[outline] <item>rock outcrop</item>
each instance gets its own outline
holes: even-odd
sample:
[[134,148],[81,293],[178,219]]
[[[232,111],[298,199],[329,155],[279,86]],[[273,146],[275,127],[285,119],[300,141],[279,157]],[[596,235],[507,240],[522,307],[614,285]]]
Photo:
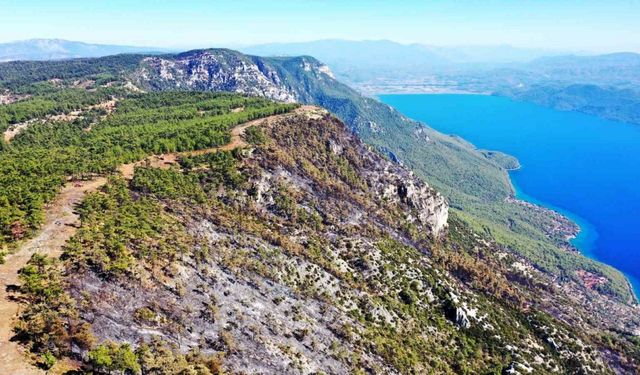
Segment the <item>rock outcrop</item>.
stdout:
[[411,221],[415,220],[424,226],[428,227],[431,234],[436,237],[442,234],[447,225],[448,213],[448,205],[444,197],[439,193],[417,178],[410,172],[396,164],[391,162],[381,161],[384,166],[383,173],[371,173],[368,175],[370,184],[375,186],[380,195],[386,200],[404,204],[408,206],[407,214],[407,218]]
[[[144,58],[134,76],[136,83],[142,87],[158,90],[169,89],[211,91],[229,91],[263,97],[284,102],[303,102],[303,97],[308,96],[304,88],[292,84],[288,78],[289,72],[283,71],[282,67],[272,64],[266,59],[244,55],[234,51],[221,49],[193,51],[176,55],[168,55],[148,57]],[[291,64],[296,64],[300,71],[318,78],[334,78],[328,67],[314,59],[306,57],[300,57],[287,62]]]

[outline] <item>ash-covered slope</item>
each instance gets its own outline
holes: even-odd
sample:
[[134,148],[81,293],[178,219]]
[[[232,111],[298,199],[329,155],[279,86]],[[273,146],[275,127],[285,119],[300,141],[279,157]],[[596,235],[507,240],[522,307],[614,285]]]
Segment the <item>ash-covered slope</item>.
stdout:
[[[152,374],[196,373],[337,374],[362,372],[376,374],[445,373],[607,373],[629,358],[621,351],[615,359],[606,358],[593,338],[532,307],[529,289],[547,297],[544,277],[506,251],[478,236],[455,218],[447,230],[448,208],[443,197],[401,166],[380,157],[356,138],[341,122],[319,109],[305,108],[247,128],[244,138],[251,146],[242,150],[183,157],[176,163],[138,168],[130,182],[116,178],[102,192],[90,195],[79,209],[83,224],[69,244],[62,261],[51,264],[36,257],[24,274],[29,287],[22,290],[30,302],[21,317],[21,337],[29,337],[33,351],[80,359],[86,369],[100,373],[123,371]],[[38,330],[42,313],[58,328]],[[35,297],[44,290],[50,290],[56,298]],[[520,265],[513,273],[504,264]]]
[[505,166],[500,164],[500,158],[492,158],[496,153],[479,150],[462,139],[444,135],[423,124],[410,120],[390,107],[372,98],[365,97],[334,79],[327,66],[312,57],[256,57],[225,49],[210,49],[191,51],[175,55],[144,57],[130,76],[137,85],[148,90],[162,90],[231,91],[263,96],[282,101],[293,101],[317,105],[327,109],[340,118],[363,140],[391,159],[408,167],[431,184],[449,199],[453,208],[459,210],[477,229],[491,232],[493,237],[524,255],[531,261],[546,272],[581,282],[583,272],[592,270],[608,280],[600,290],[603,294],[612,295],[625,304],[633,294],[623,275],[617,271],[566,249],[574,249],[566,239],[575,233],[552,229],[556,215],[532,206],[522,205],[511,199],[514,193]]
[[[87,142],[105,132],[145,150],[134,155],[194,149],[193,139],[217,134],[193,131],[216,123],[204,118],[211,114],[237,116],[250,113],[250,97],[232,99],[221,107],[211,104],[205,94],[191,91],[243,90],[256,95],[282,94],[303,101],[321,103],[347,122],[349,130],[334,119],[316,115],[247,133],[247,140],[256,145],[253,155],[228,154],[184,159],[180,171],[141,169],[131,184],[115,182],[102,194],[95,195],[81,208],[84,222],[78,238],[71,243],[62,270],[36,259],[26,281],[37,285],[24,289],[35,308],[25,313],[21,329],[35,339],[33,350],[44,357],[71,354],[98,368],[102,360],[125,355],[140,367],[158,363],[206,363],[207,368],[218,368],[223,356],[228,370],[255,368],[263,352],[271,353],[269,372],[279,372],[303,356],[320,370],[338,359],[337,372],[362,368],[377,372],[454,372],[547,371],[633,373],[638,368],[638,312],[624,279],[613,270],[555,246],[566,242],[558,228],[559,216],[505,198],[511,193],[505,171],[495,163],[506,161],[410,121],[383,104],[361,96],[330,78],[322,65],[309,58],[262,59],[214,49],[167,56],[117,56],[98,59],[0,64],[0,86],[22,99],[1,108],[0,125],[84,109],[115,96],[115,112],[68,124],[43,123],[1,147],[9,150],[35,141],[39,152],[28,165],[41,165],[43,156],[67,155],[68,149],[53,153],[43,145],[69,145],[70,135]],[[322,351],[304,334],[270,332],[264,341],[249,341],[263,331],[252,326],[236,329],[245,314],[269,322],[268,309],[286,315],[278,326],[299,328],[297,309],[306,306],[322,306],[316,321],[333,305],[338,312],[327,320],[347,323],[340,331],[325,321],[313,325],[317,331],[330,330],[323,340],[338,338]],[[445,220],[440,198],[397,165],[406,165],[448,197],[451,204],[448,231],[440,231]],[[328,283],[307,289],[322,278],[310,271],[318,267],[339,280],[339,293]],[[294,300],[294,307],[279,311],[275,289]],[[395,161],[391,163],[369,153],[353,133]],[[137,347],[136,339],[160,336],[164,342]],[[130,114],[132,100],[149,105],[145,113]],[[247,309],[251,301],[241,295],[260,297],[258,313]],[[243,289],[234,295],[231,285],[263,286],[257,292]],[[146,142],[136,142],[126,131],[144,131]],[[65,161],[37,169],[64,172]],[[198,307],[203,290],[217,298]],[[196,340],[203,351],[185,355]],[[98,147],[118,155],[122,147]],[[435,232],[445,234],[442,242],[433,242]],[[211,279],[207,269],[220,270],[220,275]],[[86,323],[96,323],[94,337]],[[304,345],[304,355],[291,350]],[[139,88],[163,92],[145,94]],[[162,78],[162,64],[170,67]],[[233,345],[236,337],[243,349]]]

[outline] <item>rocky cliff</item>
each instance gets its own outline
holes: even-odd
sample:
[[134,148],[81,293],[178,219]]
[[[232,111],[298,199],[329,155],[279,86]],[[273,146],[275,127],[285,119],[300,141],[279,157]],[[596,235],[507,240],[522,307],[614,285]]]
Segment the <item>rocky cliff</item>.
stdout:
[[333,81],[333,75],[327,66],[310,57],[302,57],[282,59],[270,59],[244,55],[232,50],[217,49],[192,51],[177,55],[149,57],[143,59],[135,75],[137,83],[144,87],[156,90],[179,89],[210,91],[229,91],[266,97],[274,100],[288,102],[311,102],[316,93],[311,91],[309,86],[302,86],[293,77],[300,78],[300,73],[308,75],[315,80],[329,79]]
[[215,53],[207,50],[178,55],[173,58],[159,57],[148,57],[142,60],[138,78],[143,87],[150,87],[156,89],[179,89],[217,91],[229,91],[265,97],[275,100],[289,102],[297,102],[297,97],[293,90],[283,85],[283,81],[273,67],[263,64],[258,64],[249,58],[231,51],[219,50]]

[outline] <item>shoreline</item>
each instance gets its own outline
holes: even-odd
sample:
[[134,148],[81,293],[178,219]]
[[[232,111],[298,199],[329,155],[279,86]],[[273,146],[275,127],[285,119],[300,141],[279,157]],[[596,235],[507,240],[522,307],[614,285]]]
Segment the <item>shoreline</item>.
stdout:
[[611,267],[623,275],[631,293],[630,301],[635,304],[640,304],[640,281],[636,279],[614,266],[604,262],[596,257],[593,251],[598,234],[597,229],[585,219],[576,214],[539,200],[523,192],[514,181],[513,177],[509,172],[509,179],[514,189],[514,194],[513,198],[554,212],[564,217],[578,227],[578,233],[572,238],[568,238],[568,242],[582,255],[588,258]]
[[521,190],[519,186],[514,180],[513,176],[509,172],[509,179],[514,190],[514,198],[521,200],[526,202],[552,211],[564,217],[577,226],[579,230],[575,237],[569,240],[570,244],[574,246],[583,255],[591,259],[601,262],[593,253],[595,242],[598,237],[597,229],[585,219],[574,213],[553,205],[549,203],[541,201]]
[[[598,229],[587,220],[568,210],[557,207],[552,204],[537,199],[523,192],[518,186],[516,180],[518,174],[524,167],[520,164],[518,168],[502,168],[507,171],[507,177],[513,191],[513,195],[509,198],[521,201],[526,204],[532,204],[541,209],[549,210],[563,218],[561,221],[568,221],[578,229],[577,234],[574,238],[566,238],[568,245],[559,247],[569,250],[571,249],[592,260],[612,268],[621,274],[630,286],[629,290],[634,297],[635,300],[640,302],[640,280],[624,272],[615,266],[600,259],[595,255],[595,243],[599,236]],[[401,96],[405,95],[409,96],[414,95],[418,96],[423,95],[427,96],[431,95],[435,96],[441,94],[453,96],[475,96],[479,99],[481,97],[492,97],[491,93],[469,92],[461,93],[452,91],[448,90],[431,90],[427,93],[423,92],[403,92],[394,95]],[[377,92],[374,97],[386,104],[385,96],[391,97],[395,96],[384,89]],[[517,102],[511,98],[502,96],[497,96],[513,102]],[[467,140],[476,150],[480,150],[477,146]],[[491,147],[491,151],[502,152],[494,147]],[[446,132],[447,135],[454,135],[449,132]],[[559,227],[551,230],[559,229],[563,229]],[[551,225],[554,224],[552,219]],[[514,156],[506,153],[507,155]]]
[[413,89],[409,88],[405,89],[396,89],[386,90],[382,87],[378,86],[372,87],[372,89],[366,89],[361,86],[354,85],[355,89],[364,95],[372,97],[376,97],[383,95],[443,95],[447,94],[454,95],[471,95],[490,96],[494,94],[489,91],[484,91],[482,92],[459,89],[454,89],[424,88],[419,88]]
[[[630,304],[640,305],[640,300],[637,294],[638,293],[633,292],[628,302]],[[625,278],[627,282],[629,288],[633,291],[635,290],[634,284],[632,280],[629,276],[625,275]]]

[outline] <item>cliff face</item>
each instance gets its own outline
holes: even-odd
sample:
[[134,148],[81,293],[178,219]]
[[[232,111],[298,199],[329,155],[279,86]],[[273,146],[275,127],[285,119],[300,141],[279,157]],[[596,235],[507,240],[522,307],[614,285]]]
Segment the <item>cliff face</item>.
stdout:
[[430,234],[436,237],[442,234],[447,225],[448,213],[448,205],[442,196],[420,180],[416,178],[413,174],[391,162],[385,161],[383,171],[374,171],[369,173],[369,178],[368,183],[375,189],[379,196],[388,201],[406,205],[408,210],[407,219],[411,222],[416,222],[429,229]]
[[[485,200],[503,199],[511,194],[511,187],[504,169],[468,143],[443,135],[424,125],[410,120],[388,106],[374,99],[363,96],[335,79],[326,65],[312,57],[262,57],[245,55],[235,51],[220,49],[211,49],[186,52],[181,54],[146,57],[129,76],[132,81],[143,89],[154,91],[169,90],[230,91],[262,96],[281,101],[291,101],[323,107],[338,117],[355,133],[367,143],[388,155],[395,162],[407,164],[422,177],[426,177],[442,191],[448,191],[458,200],[466,200],[470,196]],[[484,181],[480,185],[474,181]]]
[[146,86],[157,88],[183,89],[217,91],[230,91],[252,95],[263,96],[275,100],[287,102],[295,102],[296,98],[293,92],[282,86],[282,82],[274,70],[264,65],[260,66],[250,60],[238,55],[224,52],[214,53],[205,51],[195,54],[179,55],[174,59],[168,59],[160,57],[148,57],[141,62],[140,81]]
[[[327,66],[310,57],[302,57],[271,60],[267,58],[254,57],[227,50],[203,50],[177,55],[173,58],[161,57],[149,57],[142,60],[141,67],[135,75],[142,86],[157,89],[179,89],[213,91],[229,91],[266,97],[277,101],[314,103],[318,100],[317,96],[325,95],[323,82],[328,86],[338,84]],[[390,194],[390,199],[402,200],[417,211],[416,219],[439,234],[446,224],[447,212],[441,196],[433,199],[433,191],[422,185],[414,185],[412,181],[416,180],[412,175],[405,181],[409,176],[399,177],[389,170],[394,168],[393,164],[389,163],[385,167],[384,183],[385,194]],[[358,122],[364,122],[369,128],[375,124],[359,118]]]
[[[309,88],[298,85],[291,77],[296,71],[311,75],[316,79],[332,79],[333,77],[328,67],[312,58],[304,57],[279,60],[248,56],[229,50],[202,50],[171,56],[148,57],[142,60],[141,65],[134,75],[141,86],[156,90],[179,89],[209,91],[229,91],[258,96],[284,102],[311,102],[313,93],[308,92]],[[296,66],[291,69],[290,63]]]

